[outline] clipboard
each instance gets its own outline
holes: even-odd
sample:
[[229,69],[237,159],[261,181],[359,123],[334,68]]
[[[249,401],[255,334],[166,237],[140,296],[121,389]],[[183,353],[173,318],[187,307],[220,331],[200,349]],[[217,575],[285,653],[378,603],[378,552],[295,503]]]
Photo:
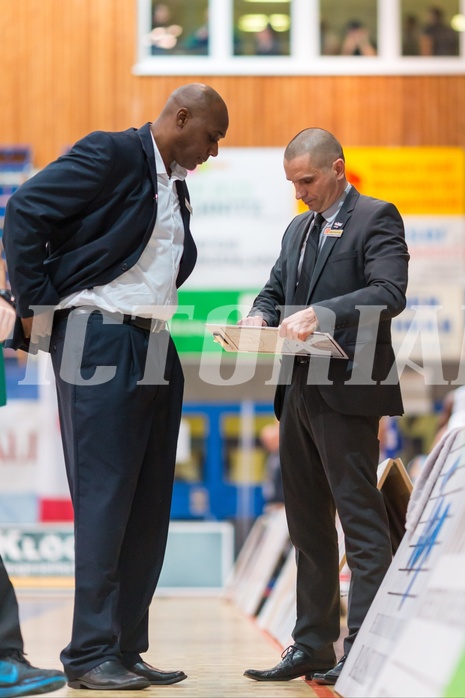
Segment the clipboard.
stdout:
[[315,332],[304,341],[298,340],[290,340],[279,336],[279,328],[262,326],[247,326],[207,323],[206,328],[213,336],[214,341],[221,345],[226,352],[238,352],[266,354],[301,355],[307,355],[345,359],[349,357],[329,333],[321,332]]

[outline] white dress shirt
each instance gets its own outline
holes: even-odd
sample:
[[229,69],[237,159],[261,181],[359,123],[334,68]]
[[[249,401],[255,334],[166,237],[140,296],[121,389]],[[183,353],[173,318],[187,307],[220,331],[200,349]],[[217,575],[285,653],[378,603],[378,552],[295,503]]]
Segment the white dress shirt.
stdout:
[[155,318],[169,321],[176,311],[178,300],[176,280],[183,251],[184,239],[184,229],[175,181],[186,179],[187,171],[173,161],[171,168],[171,178],[167,173],[165,166],[152,134],[157,174],[158,194],[157,216],[153,234],[137,263],[110,283],[74,293],[63,299],[57,307],[59,309],[80,306],[94,306],[107,311]]

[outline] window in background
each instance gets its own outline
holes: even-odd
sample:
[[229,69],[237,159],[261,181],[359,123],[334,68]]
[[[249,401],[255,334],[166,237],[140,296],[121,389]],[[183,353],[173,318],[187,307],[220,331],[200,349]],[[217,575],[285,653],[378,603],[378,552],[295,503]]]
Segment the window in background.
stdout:
[[291,0],[234,0],[233,13],[233,37],[234,55],[253,56],[289,56],[290,52]]
[[345,3],[338,0],[320,0],[320,55],[369,56],[377,56],[377,0],[353,0],[349,3]]
[[430,0],[402,0],[402,55],[407,56],[417,55],[422,56],[459,56],[459,31],[463,31],[465,27],[465,17],[459,14],[459,0],[442,0],[436,3]]
[[164,2],[152,1],[151,7],[152,11],[152,21],[151,30],[147,38],[151,55],[208,55],[209,51],[208,20],[208,0],[169,0]]
[[133,70],[138,75],[239,75],[378,74],[463,74],[465,63],[465,0],[163,0],[137,0],[139,41],[137,48],[137,62]]

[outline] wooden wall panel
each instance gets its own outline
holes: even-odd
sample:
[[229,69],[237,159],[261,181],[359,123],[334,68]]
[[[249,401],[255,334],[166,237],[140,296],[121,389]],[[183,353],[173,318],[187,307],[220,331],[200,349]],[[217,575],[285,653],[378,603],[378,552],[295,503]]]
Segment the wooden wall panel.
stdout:
[[123,129],[153,120],[171,91],[188,80],[208,82],[222,94],[230,109],[230,128],[224,146],[284,146],[300,129],[313,125],[329,129],[347,146],[364,145],[452,145],[465,147],[465,76],[297,76],[293,77],[223,76],[136,76],[131,73],[136,54],[136,0],[0,0],[0,69],[2,93],[0,103],[0,144],[31,143],[35,164],[40,167],[56,157],[75,140],[94,129]]

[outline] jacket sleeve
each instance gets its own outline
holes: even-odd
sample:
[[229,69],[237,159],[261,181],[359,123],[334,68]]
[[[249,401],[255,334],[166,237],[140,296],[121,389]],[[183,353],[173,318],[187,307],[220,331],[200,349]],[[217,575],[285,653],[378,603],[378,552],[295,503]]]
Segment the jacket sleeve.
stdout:
[[[381,320],[389,320],[402,312],[406,304],[406,293],[408,278],[408,269],[409,255],[405,238],[403,221],[396,207],[386,202],[380,202],[381,206],[374,208],[371,213],[367,213],[364,223],[364,229],[360,231],[360,249],[362,254],[363,272],[363,283],[351,292],[332,296],[327,299],[311,304],[320,322],[320,329],[326,331],[325,318],[336,317],[336,327],[353,327],[362,326],[364,322],[371,325],[372,319],[369,313],[360,314],[358,308],[364,306],[374,308],[384,308],[381,312]],[[324,309],[329,309],[330,313],[326,313]]]
[[44,263],[54,245],[63,243],[62,223],[80,215],[89,206],[105,185],[114,160],[112,141],[102,133],[95,132],[78,141],[68,153],[50,164],[24,183],[19,188],[8,200],[5,216],[3,239],[11,286],[15,295],[18,315],[23,318],[32,315],[31,306],[56,305],[60,299],[46,272]]

